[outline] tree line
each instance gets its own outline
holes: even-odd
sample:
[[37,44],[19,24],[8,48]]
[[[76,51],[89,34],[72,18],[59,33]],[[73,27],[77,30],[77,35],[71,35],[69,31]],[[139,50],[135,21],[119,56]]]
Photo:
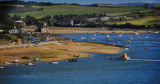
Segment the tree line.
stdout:
[[[19,0],[12,0],[8,1],[6,0],[2,0],[1,2],[0,0],[0,4],[6,4],[19,5],[28,5],[41,6],[46,6],[59,5],[69,4],[70,3],[57,3],[45,2],[41,2],[29,1],[27,2]],[[71,3],[70,5],[80,5],[76,3],[75,3]]]

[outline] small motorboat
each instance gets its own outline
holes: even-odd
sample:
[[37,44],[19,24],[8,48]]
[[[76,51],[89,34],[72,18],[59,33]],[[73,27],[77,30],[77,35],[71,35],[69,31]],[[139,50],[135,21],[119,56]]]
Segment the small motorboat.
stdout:
[[72,62],[77,62],[77,59],[70,59],[67,61]]
[[158,34],[158,32],[154,32],[157,34]]
[[149,33],[151,33],[150,29],[148,32]]
[[122,55],[124,56],[114,57],[106,57],[110,60],[129,60],[130,59],[127,55],[127,54]]
[[18,63],[20,61],[18,59],[14,59],[13,62],[14,63]]
[[125,50],[129,50],[129,47],[125,47]]
[[147,36],[145,37],[143,38],[150,38]]
[[86,38],[82,37],[80,38],[83,40]]
[[118,40],[117,43],[120,43]]
[[134,38],[130,37],[129,40],[132,40]]
[[0,68],[1,69],[5,68],[1,65]]
[[34,61],[40,61],[40,58],[35,58]]
[[122,37],[122,34],[118,34],[119,37]]
[[79,58],[81,56],[79,55],[73,55],[73,57],[75,57]]
[[30,66],[34,66],[34,64],[33,63],[29,63],[26,65]]
[[9,62],[2,62],[5,64],[12,64]]
[[125,41],[123,44],[127,44]]
[[129,39],[127,43],[131,43]]
[[56,61],[52,61],[54,62],[51,62],[51,64],[58,64],[60,63]]
[[91,38],[91,40],[95,41],[95,38]]
[[139,35],[139,33],[137,32],[134,33],[137,35]]

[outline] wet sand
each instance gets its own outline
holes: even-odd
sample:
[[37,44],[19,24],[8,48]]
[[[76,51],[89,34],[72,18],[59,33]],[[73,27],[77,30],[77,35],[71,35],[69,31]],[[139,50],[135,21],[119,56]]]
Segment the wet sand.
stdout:
[[[45,61],[55,61],[68,59],[75,58],[77,58],[72,56],[75,55],[80,55],[79,59],[80,58],[89,57],[90,55],[86,53],[117,53],[125,47],[118,47],[109,45],[101,44],[90,43],[78,42],[70,42],[64,41],[60,41],[58,42],[62,44],[60,45],[53,44],[51,45],[46,45],[38,47],[21,48],[17,49],[8,49],[10,50],[5,49],[0,51],[0,57],[3,63],[4,62],[11,62],[15,59],[19,59],[21,61],[18,63],[23,63],[34,62],[33,60],[36,58],[41,58],[40,62]],[[21,58],[25,56],[29,56],[31,58],[29,59],[23,59]],[[14,64],[13,62],[12,64]]]

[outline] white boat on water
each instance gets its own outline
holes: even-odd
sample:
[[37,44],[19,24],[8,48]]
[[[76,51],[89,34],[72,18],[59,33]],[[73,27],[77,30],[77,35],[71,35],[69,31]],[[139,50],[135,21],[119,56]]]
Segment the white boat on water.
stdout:
[[0,69],[4,68],[2,64],[0,67]]
[[154,32],[157,34],[158,34],[158,32]]
[[125,50],[129,50],[128,46],[127,48],[126,46]]
[[80,38],[83,40],[86,38],[82,37]]
[[119,37],[122,37],[122,34],[118,34]]
[[118,40],[117,43],[120,43]]
[[150,38],[147,36],[145,37],[143,38]]
[[129,40],[132,40],[134,38],[130,37]]
[[29,63],[26,65],[30,66],[34,66],[34,64],[33,63]]
[[131,41],[129,39],[127,43],[131,43]]
[[91,40],[95,40],[95,38],[91,38]]
[[20,61],[18,59],[14,59],[13,62],[14,63],[18,63]]
[[56,61],[52,61],[54,62],[51,62],[51,64],[58,64],[60,63]]
[[139,35],[139,33],[137,32],[134,33],[137,35]]
[[12,64],[9,62],[2,62],[5,64]]

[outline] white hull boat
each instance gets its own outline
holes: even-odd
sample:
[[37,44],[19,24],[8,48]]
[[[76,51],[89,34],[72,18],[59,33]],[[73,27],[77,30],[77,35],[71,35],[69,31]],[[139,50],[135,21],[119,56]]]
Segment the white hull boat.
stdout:
[[34,66],[34,64],[33,63],[29,63],[26,65],[30,66]]
[[51,62],[51,64],[58,64],[60,63],[56,61],[52,61],[54,62]]

